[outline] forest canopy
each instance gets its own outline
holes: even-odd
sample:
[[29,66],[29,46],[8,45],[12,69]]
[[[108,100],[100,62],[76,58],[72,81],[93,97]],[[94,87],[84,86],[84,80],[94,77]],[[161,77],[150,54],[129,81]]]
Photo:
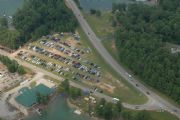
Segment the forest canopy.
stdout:
[[28,41],[30,39],[34,40],[41,36],[49,34],[53,32],[74,32],[74,31],[78,24],[73,14],[70,10],[71,9],[67,8],[64,2],[64,0],[26,0],[22,8],[18,10],[14,16],[13,17],[13,23],[16,29],[20,32],[20,36],[19,37],[17,42],[16,40],[16,44],[21,45]]
[[169,43],[180,44],[180,0],[159,0],[159,4],[156,6],[150,6],[142,4],[138,4],[124,5],[121,4],[117,5],[113,5],[113,13],[118,24],[118,29],[115,34],[117,49],[118,47],[120,61],[126,66],[130,69],[146,83],[169,96],[173,98],[176,102],[180,103],[180,55],[177,51],[174,55],[168,47]]

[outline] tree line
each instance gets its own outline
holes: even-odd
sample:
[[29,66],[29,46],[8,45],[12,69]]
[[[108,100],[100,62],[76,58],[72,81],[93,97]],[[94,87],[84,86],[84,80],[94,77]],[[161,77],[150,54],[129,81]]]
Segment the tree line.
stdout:
[[8,22],[6,18],[7,17],[3,17],[1,18],[0,19],[0,28],[8,28]]
[[95,15],[99,17],[100,15],[101,17],[101,13],[102,14],[100,10],[90,9],[90,13],[91,15]]
[[40,104],[47,105],[50,99],[49,95],[45,95],[38,93],[36,94],[37,98],[37,103]]
[[8,47],[13,49],[17,48],[16,41],[16,40],[19,35],[19,33],[15,30],[9,30],[8,27],[8,21],[6,17],[2,17],[1,19],[0,17],[0,45]]
[[115,19],[118,24],[118,29],[115,34],[116,44],[119,54],[120,61],[131,70],[138,76],[146,83],[169,96],[174,99],[178,103],[180,103],[180,54],[178,53],[172,54],[171,51],[167,45],[166,42],[180,44],[180,6],[180,0],[160,0],[159,5],[155,6],[150,6],[143,4],[117,5],[113,5],[113,12]]
[[74,99],[78,98],[82,96],[82,90],[81,89],[70,86],[69,81],[67,78],[66,80],[65,80],[60,84],[58,88],[58,92],[63,92],[67,94],[70,98]]
[[23,45],[25,43],[30,39],[35,40],[39,37],[55,32],[74,32],[78,24],[73,14],[69,8],[67,8],[64,2],[64,0],[26,0],[28,1],[24,1],[24,3],[23,7],[16,12],[13,16],[13,24],[20,34],[18,37],[16,42],[17,46]]
[[22,67],[24,66],[19,65],[17,62],[17,61],[9,59],[7,56],[0,55],[0,61],[6,66],[7,66],[9,72],[13,73],[17,72],[21,75],[25,74],[26,72],[24,68]]

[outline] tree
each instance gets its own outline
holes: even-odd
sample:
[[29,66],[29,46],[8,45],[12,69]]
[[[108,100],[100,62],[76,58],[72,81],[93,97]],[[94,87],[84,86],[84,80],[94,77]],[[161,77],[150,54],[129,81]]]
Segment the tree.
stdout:
[[8,23],[7,18],[4,17],[0,19],[0,27],[7,28],[8,28]]
[[135,120],[152,120],[152,119],[149,114],[149,113],[145,111],[141,111],[143,112],[139,112],[135,117]]
[[105,120],[109,120],[113,118],[113,116],[112,107],[113,107],[112,103],[107,103],[104,108],[104,116]]
[[96,106],[95,110],[97,115],[102,117],[104,114],[104,110],[106,102],[104,98],[102,98],[98,104]]
[[4,56],[0,55],[0,60],[3,64],[7,66],[9,72],[13,73],[17,72],[22,75],[26,73],[22,65],[21,67],[17,62],[17,61],[9,59],[7,56]]
[[66,79],[61,83],[61,85],[66,93],[69,93],[70,89],[69,81],[70,80]]
[[37,93],[36,95],[37,103],[39,104],[43,104],[44,105],[48,104],[49,100],[49,96],[47,95],[42,95],[44,94]]
[[77,88],[71,87],[69,93],[70,97],[74,99],[75,99],[82,96],[82,92],[81,89]]
[[17,70],[20,75],[22,75],[26,74],[26,72],[24,68],[25,67],[23,67],[19,65]]
[[74,0],[74,1],[78,7],[78,8],[82,10],[83,9],[80,4],[79,0]]
[[96,16],[100,17],[101,15],[101,11],[99,10],[96,11]]
[[90,9],[90,14],[94,15],[95,13],[96,15],[96,10],[94,9]]
[[133,120],[134,119],[134,115],[133,117],[131,113],[127,111],[123,111],[122,114],[122,116],[124,120]]
[[114,119],[118,119],[120,117],[121,109],[121,103],[119,102],[115,104],[107,102],[106,101],[103,97],[98,103],[95,108],[96,113],[98,116],[103,118],[107,120]]

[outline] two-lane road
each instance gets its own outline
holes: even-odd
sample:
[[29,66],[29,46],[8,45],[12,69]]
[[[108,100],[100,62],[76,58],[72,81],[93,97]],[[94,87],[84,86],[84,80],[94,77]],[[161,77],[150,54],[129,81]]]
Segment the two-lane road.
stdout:
[[[70,9],[71,7],[71,9],[79,22],[79,23],[93,45],[103,58],[108,64],[126,80],[132,85],[147,96],[149,99],[149,100],[148,104],[146,104],[139,107],[142,109],[147,109],[152,107],[156,107],[160,109],[163,109],[175,115],[180,118],[180,109],[167,101],[152,91],[147,87],[134,78],[127,75],[127,71],[119,64],[118,63],[109,53],[104,47],[101,42],[101,40],[97,37],[88,24],[73,0],[66,0],[66,4],[67,4]],[[138,84],[138,86],[135,85]]]

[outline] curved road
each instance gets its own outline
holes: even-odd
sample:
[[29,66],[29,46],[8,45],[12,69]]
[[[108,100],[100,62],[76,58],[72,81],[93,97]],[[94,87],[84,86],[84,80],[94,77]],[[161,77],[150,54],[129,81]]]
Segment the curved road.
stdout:
[[[73,0],[66,0],[66,2],[67,6],[71,9],[79,22],[79,23],[93,45],[100,54],[108,64],[110,64],[114,70],[120,74],[123,78],[140,91],[146,95],[149,99],[148,103],[141,105],[138,106],[138,109],[163,109],[175,115],[179,118],[180,118],[180,109],[167,101],[149,89],[141,83],[136,79],[132,77],[129,76],[124,68],[120,65],[117,62],[108,52],[104,47],[101,42],[101,41],[95,34],[90,27],[86,21],[78,8]],[[133,105],[129,105],[123,104],[127,107],[134,108],[136,107],[137,109],[137,105],[131,106]],[[135,85],[139,84],[138,85],[138,86]]]

